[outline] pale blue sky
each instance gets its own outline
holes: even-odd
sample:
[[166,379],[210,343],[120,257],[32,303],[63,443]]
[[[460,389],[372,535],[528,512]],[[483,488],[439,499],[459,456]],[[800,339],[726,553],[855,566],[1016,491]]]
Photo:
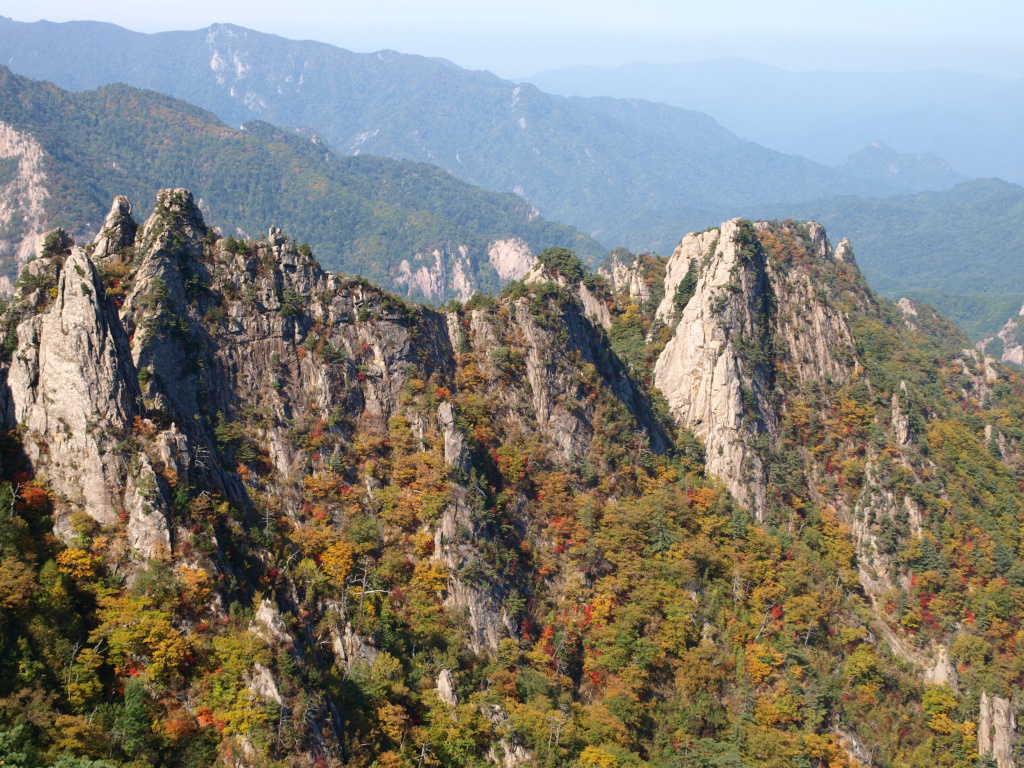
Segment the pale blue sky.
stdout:
[[88,19],[112,22],[141,32],[202,28],[214,22],[229,22],[288,37],[320,40],[359,52],[385,48],[447,58],[464,67],[491,70],[505,77],[525,76],[547,68],[581,64],[615,65],[635,61],[672,62],[736,56],[792,69],[897,70],[945,67],[1018,77],[1024,76],[1024,4],[1018,0],[656,0],[520,0],[498,3],[485,0],[274,0],[176,0],[148,3],[109,0],[0,0],[0,14],[23,21]]

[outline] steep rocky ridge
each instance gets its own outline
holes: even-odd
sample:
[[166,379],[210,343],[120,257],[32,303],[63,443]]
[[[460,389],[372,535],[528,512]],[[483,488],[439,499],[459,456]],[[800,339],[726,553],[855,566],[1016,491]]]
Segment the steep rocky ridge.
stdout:
[[[95,242],[80,249],[63,230],[48,236],[44,253],[26,266],[8,315],[5,348],[12,350],[4,387],[5,427],[20,429],[29,467],[53,495],[55,530],[70,548],[80,541],[82,512],[117,542],[105,551],[117,573],[145,574],[155,561],[216,573],[236,585],[227,598],[275,583],[266,576],[277,555],[250,537],[293,527],[296,543],[283,559],[329,569],[329,552],[349,552],[332,527],[367,503],[403,536],[415,535],[422,544],[412,564],[430,585],[419,600],[440,599],[453,617],[465,616],[467,650],[493,654],[501,638],[517,632],[523,608],[509,609],[507,599],[530,589],[522,572],[498,581],[480,569],[516,566],[494,558],[508,543],[528,538],[522,492],[511,491],[505,509],[481,514],[494,501],[478,453],[497,471],[498,433],[506,440],[533,440],[537,451],[530,461],[576,466],[604,440],[600,412],[617,406],[637,425],[636,448],[663,453],[670,441],[641,389],[605,345],[579,300],[554,287],[538,297],[525,296],[447,314],[412,306],[367,284],[324,272],[313,258],[272,227],[263,243],[226,240],[208,228],[189,190],[161,190],[152,216],[137,227],[127,198],[117,197]],[[251,631],[295,660],[350,670],[375,663],[379,641],[362,633],[362,607],[353,615],[344,594],[369,588],[365,571],[342,575],[341,599],[327,599],[302,581],[278,581],[277,600],[263,599]],[[325,703],[304,735],[306,750],[343,754],[338,714]],[[281,665],[261,662],[248,673],[248,691],[289,711],[295,698],[282,699]],[[297,609],[314,612],[330,643],[314,642],[311,623],[285,624],[280,615]],[[482,388],[488,382],[497,398],[484,422]],[[510,734],[501,738],[506,754],[527,754]],[[253,745],[242,739],[233,747],[249,755]],[[412,491],[423,482],[429,490],[424,499]]]
[[[831,388],[847,384],[856,363],[852,334],[842,314],[817,296],[820,290],[809,271],[773,260],[759,242],[756,228],[734,219],[718,229],[686,237],[667,264],[665,297],[658,309],[658,318],[671,319],[676,311],[672,299],[691,264],[700,264],[694,292],[677,320],[674,333],[655,366],[655,383],[664,394],[675,417],[705,442],[709,471],[723,478],[732,493],[763,518],[767,477],[763,459],[753,447],[762,435],[770,441],[778,441],[780,420],[775,391],[780,375],[793,387],[817,381]],[[831,267],[847,265],[853,256],[845,242],[833,253],[822,229],[814,224],[801,233],[810,256]],[[758,225],[765,238],[775,236],[768,226]]]
[[79,247],[66,251],[58,244],[52,253],[34,261],[27,267],[20,298],[26,306],[38,310],[16,325],[17,342],[7,376],[9,400],[6,416],[7,426],[25,425],[27,454],[37,467],[44,468],[54,491],[101,523],[110,524],[118,520],[114,492],[125,480],[116,455],[115,442],[125,434],[138,410],[138,390],[130,361],[127,339],[114,312],[103,302],[103,287],[93,263]]
[[615,292],[624,292],[632,299],[641,304],[650,300],[658,283],[667,287],[664,272],[664,266],[654,257],[634,256],[624,249],[614,249],[598,269],[598,275],[607,280]]
[[[567,249],[548,249],[499,298],[478,295],[438,312],[328,271],[274,226],[260,242],[224,238],[206,223],[191,192],[168,188],[140,227],[126,198],[116,198],[97,239],[81,249],[61,230],[46,236],[4,316],[0,503],[0,709],[14,726],[0,743],[33,746],[35,766],[75,757],[179,766],[292,764],[641,766],[792,764],[835,766],[947,763],[966,768],[989,756],[1004,768],[1013,763],[1020,676],[1018,607],[1024,599],[1022,418],[1024,383],[921,304],[890,305],[867,291],[846,242],[834,248],[815,224],[733,222],[684,240],[674,264],[649,256],[612,255],[606,277],[591,275]],[[676,282],[664,315],[665,279]]]
[[[887,184],[870,184],[859,192],[876,198],[836,196],[846,184],[836,180],[836,171],[768,153],[753,143],[736,140],[705,116],[635,99],[559,100],[534,88],[455,68],[449,63],[387,52],[355,54],[308,42],[293,42],[224,24],[193,32],[147,36],[105,25],[0,23],[4,60],[15,70],[77,90],[123,81],[174,94],[213,111],[233,127],[255,118],[290,126],[315,126],[339,154],[374,152],[429,161],[491,189],[521,193],[548,216],[575,224],[606,244],[671,253],[685,228],[702,228],[732,216],[813,218],[856,243],[860,263],[874,288],[892,299],[910,294],[941,308],[975,339],[994,334],[1024,298],[1018,264],[1024,188],[994,179],[979,179],[942,192],[878,199]],[[124,190],[126,164],[119,158],[95,204],[104,206],[111,195]],[[174,184],[187,185],[207,201],[224,199],[231,187],[206,191],[199,179],[174,177]],[[311,241],[326,259],[326,242],[290,221],[283,225],[296,236]],[[135,198],[147,200],[175,169],[167,165]],[[285,220],[264,210],[237,226],[259,233],[264,219]],[[763,97],[779,115],[791,113],[774,99],[787,89],[765,88]],[[434,241],[401,254],[393,263],[441,245]],[[50,49],[74,49],[78,55],[65,59],[45,55]],[[878,137],[865,135],[832,160]],[[822,96],[803,107],[817,116]],[[1006,174],[1005,162],[982,174]],[[364,267],[351,271],[383,280]],[[972,263],[969,275],[961,268],[966,258]],[[226,223],[214,209],[210,221]],[[535,251],[557,241],[533,243]],[[1001,105],[1022,103],[1019,96]]]
[[[949,649],[957,628],[920,635],[916,617],[896,625],[891,616],[897,595],[920,593],[920,566],[908,566],[908,552],[931,548],[938,537],[933,518],[938,510],[959,509],[959,515],[972,516],[971,505],[946,486],[954,477],[936,463],[951,422],[919,405],[929,387],[912,361],[892,341],[901,326],[936,345],[932,352],[957,376],[956,395],[968,410],[985,407],[1006,376],[993,359],[964,348],[966,340],[930,308],[904,298],[896,307],[877,303],[858,274],[848,241],[833,249],[818,224],[732,222],[712,231],[688,235],[667,264],[665,296],[656,313],[670,322],[673,334],[655,365],[655,380],[677,421],[691,429],[705,444],[708,470],[721,478],[732,494],[763,520],[777,514],[792,521],[809,499],[820,508],[833,511],[848,528],[856,553],[856,582],[874,610],[873,629],[894,654],[913,666],[925,684],[959,689],[964,668],[953,663]],[[1006,745],[1016,740],[1012,705],[1001,697],[998,717],[983,683],[974,677],[969,684],[981,693],[979,751],[1003,765],[1013,764]],[[1009,440],[990,422],[978,436],[994,455],[1015,467],[1019,430]],[[692,263],[697,267],[696,287],[681,312],[668,300]]]

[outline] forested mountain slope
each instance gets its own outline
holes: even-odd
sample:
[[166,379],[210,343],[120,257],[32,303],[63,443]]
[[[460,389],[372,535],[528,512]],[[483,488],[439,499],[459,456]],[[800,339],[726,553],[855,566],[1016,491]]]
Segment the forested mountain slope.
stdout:
[[875,291],[894,299],[909,295],[938,309],[976,339],[993,331],[1024,302],[1024,232],[1018,222],[1024,221],[1024,187],[997,179],[976,179],[939,192],[927,192],[878,200],[837,199],[763,212],[767,215],[787,215],[812,218],[857,244],[865,274]]
[[212,111],[233,126],[258,118],[284,127],[312,126],[339,154],[366,153],[430,162],[467,181],[501,192],[517,192],[549,218],[572,224],[610,246],[628,245],[617,226],[621,219],[670,204],[705,208],[773,202],[793,202],[840,194],[884,194],[902,189],[895,184],[865,181],[801,157],[779,153],[741,139],[702,113],[632,100],[572,100],[543,93],[534,86],[502,80],[486,72],[464,70],[447,61],[386,51],[362,54],[311,41],[294,41],[222,23],[202,30],[147,35],[96,22],[22,23],[0,18],[0,59],[16,72],[78,90],[120,82],[173,95]]
[[670,261],[614,254],[605,280],[564,249],[545,250],[522,283],[441,312],[413,306],[362,281],[332,276],[275,230],[261,243],[225,240],[207,227],[190,193],[161,191],[154,214],[138,228],[118,199],[97,239],[82,249],[56,231],[23,273],[15,299],[3,315],[4,514],[0,521],[0,761],[28,766],[197,765],[934,766],[1014,765],[1022,654],[1024,479],[1020,450],[1024,389],[1020,376],[970,350],[960,331],[919,304],[881,301],[865,286],[846,241],[833,248],[817,224],[731,222],[685,239]]
[[96,234],[114,194],[127,193],[134,199],[147,200],[168,183],[193,188],[210,223],[232,234],[263,232],[270,221],[314,246],[330,267],[372,279],[412,297],[442,302],[451,297],[468,298],[477,289],[496,291],[508,279],[523,276],[534,253],[550,245],[568,246],[591,256],[604,251],[597,243],[573,229],[539,218],[536,211],[515,195],[491,193],[458,180],[432,165],[365,156],[337,157],[314,135],[307,138],[260,123],[250,123],[242,130],[229,129],[208,112],[157,93],[116,85],[80,94],[17,76],[0,66],[0,269],[10,280],[35,244],[34,235],[58,225],[88,238]]
[[839,165],[847,172],[866,179],[890,179],[907,187],[909,191],[929,191],[945,189],[969,179],[953,169],[950,164],[933,153],[910,153],[900,152],[878,140],[873,140],[870,144],[847,156]]

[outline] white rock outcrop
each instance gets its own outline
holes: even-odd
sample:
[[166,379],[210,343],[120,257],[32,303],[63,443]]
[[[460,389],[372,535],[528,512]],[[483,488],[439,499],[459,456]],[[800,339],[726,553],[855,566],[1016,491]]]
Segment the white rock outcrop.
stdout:
[[[672,305],[668,298],[675,291],[669,275],[677,288],[692,258],[711,258],[698,280],[695,294],[683,311],[674,334],[655,365],[655,384],[663,393],[675,418],[705,443],[707,471],[719,476],[737,499],[755,509],[763,505],[763,490],[751,479],[762,472],[760,458],[748,446],[750,435],[744,424],[743,382],[740,362],[717,301],[739,267],[735,241],[737,222],[723,223],[720,237],[717,230],[686,238],[669,261],[666,280],[666,299],[658,309],[659,317],[671,318]],[[717,246],[714,253],[700,250],[713,244]]]
[[679,286],[690,267],[691,262],[701,260],[720,251],[718,247],[727,226],[731,227],[729,231],[730,235],[734,233],[733,222],[722,224],[722,229],[713,229],[699,233],[691,233],[685,236],[671,256],[667,265],[664,285],[665,291],[663,299],[657,310],[657,318],[667,323],[671,320],[675,311],[674,300]]
[[438,301],[447,296],[452,296],[462,302],[467,301],[476,291],[475,277],[469,257],[469,249],[465,246],[458,246],[454,252],[446,248],[436,248],[428,253],[416,253],[411,260],[403,259],[398,266],[393,278],[396,284],[404,286],[408,297],[422,296],[425,300]]
[[103,288],[92,261],[77,247],[61,261],[59,256],[38,259],[28,269],[57,272],[55,295],[40,313],[27,318],[17,327],[18,343],[8,374],[11,408],[9,424],[23,424],[26,431],[25,449],[33,465],[45,473],[54,492],[104,525],[116,522],[120,503],[116,495],[124,475],[112,443],[130,426],[138,393],[132,386],[134,375],[124,335],[116,317],[99,301]]
[[28,133],[18,131],[8,124],[0,121],[0,159],[17,160],[17,169],[0,188],[0,232],[9,231],[14,226],[12,236],[0,238],[0,258],[13,261],[19,267],[35,255],[36,241],[46,228],[46,202],[50,195],[45,167],[45,153],[38,141]]
[[129,543],[134,551],[144,559],[166,557],[171,554],[172,542],[168,516],[162,495],[159,491],[159,481],[147,456],[143,453],[138,456],[138,471],[128,476],[124,497],[124,503],[129,515],[127,530]]
[[489,261],[503,281],[520,280],[529,272],[533,259],[533,254],[528,244],[520,238],[513,237],[511,238],[499,239],[490,243],[487,250]]
[[1016,740],[1016,719],[1013,705],[1009,699],[999,696],[990,696],[983,690],[979,703],[978,740],[978,752],[980,756],[993,758],[1000,768],[1015,768],[1013,757],[1013,747]]
[[[754,447],[760,436],[776,438],[781,414],[770,398],[774,379],[780,373],[800,383],[811,381],[840,386],[849,380],[856,363],[853,338],[844,315],[824,299],[807,269],[777,264],[757,244],[739,242],[751,236],[738,219],[723,223],[721,228],[686,237],[667,264],[665,296],[657,315],[675,325],[675,332],[655,364],[655,384],[664,394],[674,417],[705,443],[707,471],[720,477],[732,494],[760,517],[764,509],[766,486],[763,458]],[[679,317],[675,318],[674,293],[692,263],[700,265],[694,293]],[[828,261],[834,257],[821,228],[807,224],[807,232],[816,257]],[[843,259],[852,260],[852,253],[847,246]],[[754,225],[763,232],[768,225]]]
[[946,646],[940,644],[935,647],[932,657],[925,666],[924,677],[924,683],[934,685],[948,685],[955,691],[958,686],[958,677],[956,668],[951,659]]
[[455,410],[450,402],[442,402],[438,408],[438,422],[443,438],[445,463],[453,467],[467,468],[467,462],[465,454],[465,441],[461,433],[456,426]]
[[640,304],[650,299],[651,295],[651,287],[647,280],[646,272],[641,266],[639,257],[635,258],[629,265],[623,261],[619,254],[615,253],[612,257],[609,266],[599,268],[598,274],[608,280],[616,293],[625,292]]
[[439,697],[442,701],[450,706],[457,706],[458,702],[458,696],[456,692],[454,678],[450,670],[444,669],[438,674],[436,685]]
[[272,673],[269,668],[258,662],[256,662],[251,673],[248,685],[249,690],[263,701],[268,702],[273,701],[279,705],[283,705],[283,700],[278,689],[276,682]]
[[[978,343],[978,348],[987,353],[991,350],[993,354],[998,354],[1000,359],[1004,362],[1009,362],[1024,368],[1024,333],[1022,333],[1020,317],[1024,317],[1024,307],[1023,305],[1017,317],[1010,318],[996,336],[985,339]],[[996,348],[1001,346],[1001,350]]]
[[127,196],[116,196],[100,230],[93,243],[91,257],[96,261],[121,254],[134,243],[137,231],[137,225],[132,216],[132,208]]
[[578,294],[584,309],[585,316],[589,318],[606,329],[610,329],[612,324],[610,312],[607,303],[584,285],[580,284]]

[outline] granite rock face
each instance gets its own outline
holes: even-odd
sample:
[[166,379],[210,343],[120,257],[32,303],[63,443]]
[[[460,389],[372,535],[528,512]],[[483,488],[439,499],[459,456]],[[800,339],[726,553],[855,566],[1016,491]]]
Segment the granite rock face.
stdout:
[[[37,140],[29,134],[17,130],[12,126],[0,121],[0,158],[17,162],[16,170],[0,186],[0,229],[4,234],[0,239],[0,259],[7,263],[14,263],[19,268],[35,255],[37,240],[47,227],[46,201],[50,196],[51,181],[47,176],[45,164],[45,152]],[[0,294],[9,295],[14,288],[6,276],[0,279]]]
[[[757,229],[766,227],[733,220],[714,230],[687,236],[667,264],[664,298],[657,315],[674,326],[675,332],[658,359],[655,370],[655,385],[663,392],[677,421],[693,431],[705,444],[708,470],[722,478],[731,493],[761,516],[764,510],[766,481],[763,455],[755,447],[760,436],[777,441],[781,413],[772,392],[780,370],[794,385],[816,380],[837,387],[847,383],[855,367],[853,337],[843,314],[822,298],[809,270],[777,263],[756,241]],[[672,298],[691,264],[699,266],[694,294],[677,318]],[[800,231],[816,258],[834,263],[837,259],[819,226]],[[853,258],[846,248],[844,259]]]
[[[671,429],[670,417],[704,444],[691,466],[719,478],[735,500],[716,493],[746,527],[745,514],[781,528],[781,509],[796,526],[806,500],[780,493],[782,471],[798,475],[817,513],[834,517],[833,531],[849,553],[835,580],[859,595],[858,642],[884,647],[914,668],[923,684],[961,690],[975,679],[958,668],[952,636],[923,639],[885,616],[885,594],[908,590],[909,576],[879,531],[885,521],[903,520],[907,538],[924,536],[929,522],[912,493],[884,480],[896,465],[907,487],[920,481],[923,424],[914,377],[893,380],[880,398],[857,357],[865,322],[882,316],[857,271],[848,242],[833,248],[817,224],[732,222],[684,239],[671,260],[610,261],[606,280],[560,275],[538,258],[524,276],[530,288],[447,312],[409,304],[362,281],[324,272],[314,258],[272,226],[259,242],[227,240],[208,228],[187,189],[161,190],[153,215],[137,227],[128,200],[117,198],[95,242],[81,249],[59,230],[42,239],[40,256],[28,263],[6,318],[8,362],[0,366],[0,409],[7,429],[19,428],[30,467],[52,490],[56,534],[71,542],[87,516],[100,530],[127,584],[153,561],[203,569],[254,598],[241,628],[291,660],[354,676],[395,661],[386,636],[361,621],[368,593],[397,606],[403,598],[352,553],[391,536],[409,545],[393,567],[429,586],[429,609],[458,622],[460,654],[494,658],[524,633],[523,600],[537,577],[492,555],[541,548],[532,504],[549,494],[555,520],[562,478],[607,467],[610,510],[625,466],[600,459],[609,446],[626,446],[629,460],[695,445],[689,435]],[[536,760],[499,704],[483,703],[450,656],[439,656],[424,684],[456,712],[476,705],[487,723],[492,762],[515,767]],[[642,304],[662,349],[652,370],[668,409],[661,409],[609,343],[618,317]],[[981,694],[977,750],[1004,768],[1013,767],[1015,701],[1004,692]],[[949,360],[962,401],[982,400],[997,387],[996,361],[955,346]],[[297,699],[296,687],[276,677],[274,662],[248,667],[243,684],[255,699],[287,710]],[[569,595],[594,577],[589,568],[536,572],[552,594]],[[870,764],[872,740],[837,721],[831,727],[850,756]],[[902,330],[934,321],[921,306],[909,302],[883,316]],[[988,424],[984,433],[992,453],[1018,451],[1011,436]],[[855,447],[832,467],[813,435],[831,428],[829,451]],[[339,753],[326,726],[309,738],[318,754]],[[490,470],[502,473],[500,502],[488,503]],[[555,743],[565,715],[550,711]],[[545,486],[523,482],[531,472],[545,473]],[[332,558],[318,540],[342,545]],[[810,628],[793,643],[812,643]],[[322,726],[337,714],[318,712]]]
[[1010,362],[1017,366],[1024,367],[1024,326],[1022,326],[1021,319],[1024,315],[1024,306],[1017,317],[1010,318],[997,335],[980,341],[977,346],[984,354],[996,356],[1004,362]]
[[[2,369],[0,399],[7,428],[22,425],[29,462],[54,492],[58,535],[71,536],[73,514],[81,510],[107,530],[122,530],[126,558],[136,566],[191,551],[192,532],[182,524],[179,490],[202,488],[244,514],[251,513],[253,494],[288,520],[302,514],[301,479],[342,459],[320,455],[316,466],[294,436],[297,421],[317,425],[359,422],[386,436],[394,417],[406,420],[423,446],[437,441],[453,484],[436,524],[434,558],[449,573],[444,604],[469,616],[472,649],[490,653],[515,628],[503,606],[508,585],[486,585],[461,575],[493,534],[474,517],[467,435],[451,402],[442,399],[432,420],[403,406],[403,391],[429,380],[442,390],[473,386],[480,369],[508,384],[509,407],[532,416],[521,428],[537,429],[564,464],[589,451],[596,408],[585,400],[577,365],[586,364],[645,429],[654,450],[664,450],[669,442],[647,399],[622,365],[598,339],[597,327],[611,322],[606,301],[581,284],[556,318],[539,317],[525,299],[503,301],[503,324],[486,309],[447,314],[406,304],[366,284],[324,272],[314,258],[273,227],[260,243],[228,241],[208,229],[192,194],[183,188],[160,190],[152,215],[139,227],[127,198],[117,197],[94,243],[79,249],[62,230],[47,235],[43,255],[27,264],[21,290],[10,310],[16,319],[10,363]],[[343,667],[375,658],[376,648],[342,615],[328,642]],[[266,599],[257,613],[254,630],[272,642],[294,646],[275,606]],[[523,243],[495,243],[493,257],[510,276],[525,272]],[[263,475],[259,480],[235,468],[244,449]],[[246,435],[231,426],[243,411],[260,417]],[[257,690],[273,699],[270,682],[260,675],[253,678]],[[378,480],[368,474],[365,491],[371,500],[381,491]],[[216,550],[214,569],[232,571]],[[507,352],[511,340],[521,351]]]
[[520,280],[528,273],[533,261],[533,255],[528,244],[520,238],[506,238],[493,241],[488,248],[489,262],[495,269],[502,280]]
[[41,285],[22,298],[39,309],[17,325],[18,343],[6,375],[10,404],[5,418],[9,427],[24,424],[28,457],[47,475],[54,492],[101,524],[115,523],[121,503],[116,490],[123,484],[125,473],[116,452],[117,439],[125,434],[138,410],[139,395],[125,333],[116,314],[103,300],[104,289],[95,267],[82,249],[72,248],[67,252],[46,256],[29,263],[27,273],[37,277]]
[[978,736],[978,752],[980,756],[992,758],[1000,768],[1014,768],[1013,749],[1016,740],[1016,718],[1013,705],[1010,699],[997,695],[989,696],[988,692],[982,691],[979,703]]
[[[450,296],[464,303],[481,288],[478,284],[478,267],[473,262],[468,245],[454,244],[414,255],[399,262],[393,276],[395,283],[403,288],[406,296],[411,298],[439,302]],[[492,240],[486,248],[487,263],[492,267],[502,282],[523,279],[534,260],[529,245],[518,236]]]
[[90,255],[95,262],[101,260],[124,255],[127,249],[134,246],[137,229],[137,225],[132,216],[132,208],[127,196],[118,196],[114,199],[111,209],[107,215],[99,233],[93,243]]
[[639,257],[634,257],[630,263],[623,259],[623,254],[612,252],[609,265],[598,268],[598,274],[608,280],[615,292],[625,292],[640,305],[651,298],[652,292],[649,275]]
[[[882,317],[855,265],[852,249],[846,240],[833,250],[822,228],[814,223],[753,223],[733,219],[714,230],[686,236],[667,265],[665,298],[657,312],[673,333],[655,364],[655,383],[665,397],[673,417],[705,445],[706,466],[757,519],[764,519],[771,495],[786,480],[780,473],[780,455],[785,456],[785,472],[803,475],[814,504],[834,511],[851,538],[856,552],[855,576],[877,615],[873,630],[895,655],[914,667],[925,684],[959,687],[958,672],[946,645],[936,640],[924,647],[900,627],[891,627],[884,615],[884,594],[909,588],[910,579],[880,536],[882,523],[905,526],[908,537],[922,537],[922,507],[910,495],[895,493],[882,474],[895,463],[914,484],[928,467],[920,462],[921,423],[910,418],[917,393],[906,381],[899,382],[890,398],[889,417],[871,426],[880,436],[874,445],[862,433],[858,443],[848,436],[870,425],[859,424],[848,393],[858,387],[870,393],[872,385],[859,362],[852,317]],[[955,363],[962,372],[964,400],[984,399],[995,377],[994,360],[965,349]],[[801,439],[815,441],[827,424],[843,423],[831,433],[851,459],[833,467]],[[906,299],[897,305],[907,329],[915,333],[940,321],[931,309]],[[674,296],[686,272],[696,270],[694,293],[681,309]],[[1011,450],[1007,441],[990,427],[985,436],[1002,451]],[[855,489],[844,489],[848,474],[855,479]]]

